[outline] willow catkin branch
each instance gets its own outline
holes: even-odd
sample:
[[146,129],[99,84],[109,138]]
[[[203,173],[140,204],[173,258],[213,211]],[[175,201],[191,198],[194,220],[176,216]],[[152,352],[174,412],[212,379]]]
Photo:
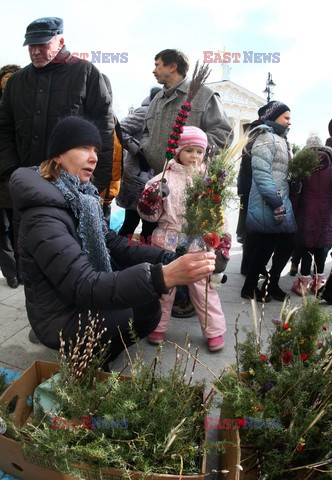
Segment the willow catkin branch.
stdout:
[[183,378],[186,378],[186,374],[189,360],[190,356],[189,350],[190,348],[190,343],[188,334],[186,335],[185,344],[185,350],[184,350],[187,354],[185,362],[185,366],[183,372]]
[[192,370],[188,384],[188,386],[189,386],[192,380],[196,366],[199,349],[199,347],[197,347],[195,352],[194,361],[193,363]]
[[210,73],[209,66],[205,64],[198,68],[198,64],[199,62],[197,60],[195,67],[190,85],[189,87],[186,101],[190,103],[193,99],[203,84],[204,84],[208,77]]
[[239,349],[238,335],[239,331],[238,325],[240,316],[240,314],[238,314],[235,320],[235,334],[234,332],[235,339],[235,343],[236,363],[236,368],[237,376],[239,381],[241,380],[240,371]]
[[205,317],[204,328],[204,332],[206,332],[208,324],[208,293],[209,281],[209,277],[206,278],[205,289]]
[[220,382],[220,378],[205,364],[198,359],[194,354],[192,354],[186,350],[182,347],[178,345],[171,341],[167,340],[167,344],[168,343],[172,345],[177,345],[180,350],[184,352],[192,358],[196,358],[196,362],[207,370],[214,378]]

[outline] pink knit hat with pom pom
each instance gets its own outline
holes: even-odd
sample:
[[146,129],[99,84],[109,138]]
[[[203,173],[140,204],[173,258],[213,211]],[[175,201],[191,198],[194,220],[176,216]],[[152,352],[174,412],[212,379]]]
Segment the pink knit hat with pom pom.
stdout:
[[208,143],[206,134],[199,128],[192,126],[183,126],[183,132],[180,137],[178,143],[178,147],[176,151],[176,155],[179,155],[182,149],[190,145],[198,146],[202,148],[205,154]]

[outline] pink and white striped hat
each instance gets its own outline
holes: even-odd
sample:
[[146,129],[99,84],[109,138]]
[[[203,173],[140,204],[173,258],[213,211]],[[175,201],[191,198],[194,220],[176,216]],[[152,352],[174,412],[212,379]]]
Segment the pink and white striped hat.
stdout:
[[208,143],[206,134],[200,128],[192,126],[183,126],[183,132],[180,137],[178,141],[178,147],[176,151],[176,156],[180,153],[182,149],[190,145],[194,145],[203,148],[205,153]]

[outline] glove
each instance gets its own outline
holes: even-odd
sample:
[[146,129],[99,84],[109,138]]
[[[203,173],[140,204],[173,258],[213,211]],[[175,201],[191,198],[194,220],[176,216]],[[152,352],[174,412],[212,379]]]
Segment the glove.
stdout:
[[175,252],[172,252],[164,251],[161,256],[160,260],[163,265],[166,265],[170,263],[186,253],[186,248],[182,246],[178,247],[177,247]]
[[225,270],[227,265],[230,258],[229,253],[229,251],[231,247],[231,236],[227,234],[221,239],[220,243],[215,251],[216,257],[216,262],[215,269],[213,273],[217,273],[217,274],[221,273]]
[[[170,193],[167,185],[166,184],[166,178],[165,181],[161,182],[156,181],[151,185],[143,191],[138,202],[138,210],[143,214],[151,216],[155,215],[160,207],[161,203],[161,199],[166,197]],[[160,197],[160,187],[161,191],[162,197]]]
[[161,198],[165,198],[169,195],[170,191],[167,185],[167,181],[165,178],[160,182],[155,182],[150,186],[154,188],[152,188],[148,195],[148,200],[152,202],[157,202],[160,198],[160,189],[161,191]]
[[286,210],[283,204],[281,206],[276,208],[273,212],[274,220],[276,224],[281,224],[284,220],[286,216]]
[[291,194],[300,194],[302,189],[302,182],[300,181],[291,181],[290,184],[290,190]]

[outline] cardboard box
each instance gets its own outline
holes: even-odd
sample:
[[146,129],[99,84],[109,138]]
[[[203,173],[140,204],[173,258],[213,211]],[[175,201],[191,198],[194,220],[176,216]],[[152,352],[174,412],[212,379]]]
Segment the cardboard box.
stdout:
[[[248,446],[245,448],[241,448],[240,434],[238,429],[231,428],[229,429],[219,429],[219,439],[224,440],[228,442],[225,452],[220,455],[219,460],[219,470],[228,470],[227,480],[258,480],[259,476],[257,471],[256,462],[257,455],[256,450],[252,447]],[[222,426],[225,414],[221,411],[220,420]],[[241,465],[243,469],[242,471],[236,466]]]
[[[233,428],[228,429],[219,429],[219,440],[224,440],[230,443],[228,447],[227,445],[225,452],[219,456],[219,470],[228,470],[227,480],[259,480],[260,476],[258,472],[257,464],[258,454],[257,449],[252,445],[241,445],[241,438],[240,434],[241,430]],[[306,480],[310,472],[308,469],[301,469],[294,472],[294,480]],[[225,417],[225,413],[221,411],[220,420],[222,426]],[[315,471],[310,477],[310,480],[316,479],[318,475]],[[237,468],[237,465],[242,465],[243,470]]]
[[[51,458],[47,458],[39,456],[37,451],[35,454],[24,454],[20,443],[0,435],[0,470],[13,476],[23,480],[75,480],[76,477],[64,474],[58,471],[54,462]],[[3,394],[0,398],[1,404],[8,404],[17,396],[16,408],[12,415],[15,425],[23,425],[32,413],[33,408],[31,402],[32,395],[36,387],[41,383],[49,378],[54,374],[58,372],[59,365],[56,363],[40,361],[35,361]],[[79,470],[82,477],[88,480],[118,480],[122,478],[128,478],[128,474],[124,477],[123,471],[111,468],[105,469],[96,469],[83,464],[73,466]],[[203,480],[206,469],[206,458],[205,455],[202,459],[201,473],[196,475],[176,475],[156,474],[146,477],[146,480]],[[131,476],[133,480],[139,480],[139,473],[133,472]],[[100,378],[106,378],[109,374],[102,372]]]

